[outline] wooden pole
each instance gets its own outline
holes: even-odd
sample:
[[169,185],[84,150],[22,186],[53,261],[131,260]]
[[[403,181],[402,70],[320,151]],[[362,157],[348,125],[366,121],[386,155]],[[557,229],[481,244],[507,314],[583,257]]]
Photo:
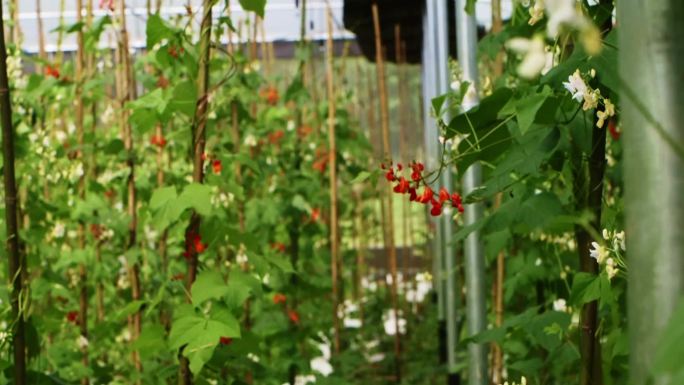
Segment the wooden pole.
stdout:
[[[119,8],[120,25],[119,38],[120,82],[121,86],[120,99],[120,123],[123,133],[124,147],[128,154],[126,164],[129,170],[127,181],[127,212],[129,217],[128,236],[126,249],[130,250],[136,246],[137,238],[137,220],[135,178],[134,146],[132,130],[128,120],[129,114],[125,104],[133,99],[134,87],[133,74],[129,52],[129,42],[126,21],[126,7],[125,0],[121,0],[118,4]],[[133,301],[141,299],[141,288],[139,268],[139,264],[136,260],[129,267],[128,271]],[[142,315],[140,309],[132,315],[130,325],[132,341],[136,341],[141,331],[141,321]],[[132,351],[132,358],[137,372],[143,371],[138,351]]]
[[[85,110],[83,96],[83,85],[85,81],[85,57],[84,36],[83,29],[79,29],[77,33],[77,45],[75,77],[76,84],[75,91],[76,112],[75,121],[77,134],[77,138],[79,147],[77,152],[79,161],[83,164],[85,170],[85,162],[84,149],[85,143],[84,118]],[[79,300],[79,326],[81,337],[87,340],[88,336],[88,290],[87,281],[88,279],[87,268],[85,264],[79,265],[79,283],[80,287]],[[79,179],[78,186],[78,195],[80,200],[85,200],[86,192],[86,182],[87,174],[85,171]],[[85,249],[86,243],[85,224],[79,220],[78,230],[79,246],[81,250]],[[76,0],[77,22],[83,24],[83,0]],[[82,354],[82,362],[85,367],[89,367],[88,349],[88,345],[84,343],[81,348]],[[90,384],[87,376],[81,379],[81,384],[86,385]]]
[[15,173],[14,138],[14,130],[11,116],[12,112],[7,69],[7,53],[5,43],[4,23],[1,1],[0,4],[0,122],[2,126],[4,200],[5,204],[5,222],[7,238],[6,242],[9,271],[9,283],[12,287],[10,298],[12,313],[12,334],[14,366],[14,385],[26,385],[26,348],[24,315],[21,309],[20,298],[24,290],[24,279],[26,268],[25,260],[20,254],[20,244],[18,218],[17,189]]
[[332,15],[332,11],[328,5],[326,16],[328,33],[327,40],[327,51],[326,72],[328,104],[328,125],[329,147],[329,160],[330,174],[329,172],[331,214],[330,223],[331,263],[333,314],[334,338],[334,350],[337,355],[340,351],[340,323],[338,315],[339,300],[338,283],[338,269],[339,265],[338,256],[339,247],[338,240],[337,186],[335,125],[336,113],[334,83],[334,49],[332,37],[333,32]]
[[[46,61],[47,57],[45,49],[45,40],[43,23],[41,13],[41,6],[42,0],[36,0],[36,19],[38,32],[39,46],[39,58]],[[42,64],[36,64],[36,72],[41,73],[43,72],[43,68]]]
[[63,56],[62,46],[64,34],[63,29],[64,25],[65,1],[66,0],[60,0],[59,17],[59,27],[57,41],[57,46],[55,62],[58,67],[62,64]]
[[[212,26],[212,0],[203,0],[203,15],[200,29],[199,58],[197,82],[197,93],[198,97],[195,114],[192,125],[191,140],[193,159],[193,173],[192,178],[195,183],[203,183],[204,178],[203,169],[204,162],[203,157],[206,141],[206,129],[208,114],[209,71],[211,34]],[[188,249],[188,269],[186,285],[187,290],[190,291],[197,275],[198,259],[197,251],[193,248]],[[200,234],[201,217],[197,212],[193,212],[188,226],[185,233],[185,244],[192,244],[195,236]],[[189,360],[183,356],[181,347],[180,362],[179,385],[193,385],[193,378],[189,368]],[[191,303],[191,298],[186,299]]]
[[[398,301],[397,288],[397,260],[394,237],[394,224],[393,215],[392,192],[391,187],[387,187],[385,196],[386,200],[386,228],[389,252],[388,254],[389,260],[390,273],[392,277],[391,290],[391,300],[394,313],[395,330],[394,341],[394,351],[396,362],[395,375],[396,373],[396,382],[400,384],[400,371],[401,339],[399,327]],[[391,161],[391,149],[389,129],[389,110],[386,85],[384,61],[383,56],[383,49],[381,39],[381,29],[377,2],[375,0],[372,5],[372,11],[375,39],[376,61],[377,76],[380,105],[382,136],[385,161]]]

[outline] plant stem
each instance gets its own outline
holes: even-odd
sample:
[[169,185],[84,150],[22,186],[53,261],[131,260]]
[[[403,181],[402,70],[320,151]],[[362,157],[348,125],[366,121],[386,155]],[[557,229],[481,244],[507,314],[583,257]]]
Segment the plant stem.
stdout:
[[14,365],[14,385],[26,385],[26,349],[24,316],[20,302],[24,284],[23,279],[26,268],[25,260],[20,254],[19,243],[20,245],[18,221],[17,189],[15,173],[14,138],[14,129],[12,123],[12,113],[7,71],[7,53],[5,43],[4,23],[2,7],[0,2],[0,124],[2,125],[3,165],[5,212],[5,217],[9,273],[8,277],[12,288],[10,296],[13,324],[12,332]]

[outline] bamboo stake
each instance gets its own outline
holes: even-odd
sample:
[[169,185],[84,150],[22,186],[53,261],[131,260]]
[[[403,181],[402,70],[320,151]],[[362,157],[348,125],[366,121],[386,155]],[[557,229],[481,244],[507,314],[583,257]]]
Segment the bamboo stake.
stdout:
[[12,287],[10,297],[12,313],[12,319],[16,321],[12,324],[14,369],[14,385],[26,385],[26,356],[25,323],[20,297],[24,291],[24,279],[26,268],[25,260],[20,254],[20,246],[17,197],[17,187],[15,173],[14,138],[14,130],[11,117],[12,110],[7,71],[7,53],[5,43],[4,23],[1,1],[0,4],[0,122],[2,126],[3,165],[5,212],[5,222],[7,238],[6,245],[8,254],[9,282]]
[[335,132],[335,122],[336,116],[335,105],[333,47],[332,35],[333,31],[332,20],[332,12],[328,6],[326,16],[328,34],[327,39],[327,47],[326,76],[328,104],[328,125],[330,174],[329,172],[330,192],[331,214],[330,222],[331,228],[330,234],[331,252],[331,260],[333,315],[334,337],[334,352],[339,355],[340,349],[340,323],[338,313],[339,301],[338,282],[338,247],[338,224],[337,201],[336,147]]
[[[504,308],[503,301],[503,287],[505,271],[505,253],[502,249],[497,255],[496,268],[496,278],[494,281],[494,294],[493,298],[495,315],[495,326],[501,327],[503,320],[503,312]],[[492,382],[497,385],[503,381],[503,351],[501,346],[497,343],[492,343]],[[503,25],[501,13],[501,0],[492,0],[492,33],[497,34],[501,32]],[[498,79],[503,73],[503,52],[498,52],[493,65],[493,72],[494,80]],[[494,211],[501,205],[502,195],[500,192],[496,197],[494,207]]]
[[[129,174],[127,182],[127,194],[128,200],[127,211],[130,218],[128,232],[127,251],[135,247],[137,240],[137,221],[135,177],[134,146],[131,127],[128,121],[129,113],[125,106],[127,102],[133,100],[134,90],[133,74],[129,52],[128,33],[126,23],[126,9],[125,0],[118,2],[120,21],[120,34],[119,55],[121,72],[120,79],[121,84],[120,103],[120,122],[123,132],[125,149],[128,153],[127,165],[129,169]],[[139,274],[139,264],[136,260],[129,268],[129,276],[132,292],[132,300],[137,302],[141,297],[141,286]],[[130,327],[131,331],[131,340],[136,341],[141,331],[141,311],[139,310],[132,315]],[[132,358],[137,371],[142,373],[142,366],[138,351],[132,351]]]
[[[39,46],[39,58],[42,60],[46,60],[45,41],[43,22],[41,12],[41,4],[42,0],[36,0],[36,19],[38,32]],[[43,68],[42,64],[38,64],[36,67],[38,73],[43,73]]]
[[[84,38],[83,29],[79,29],[77,33],[77,45],[75,81],[76,81],[75,94],[76,111],[75,121],[79,148],[77,152],[79,160],[85,164],[84,149],[85,144],[84,139],[85,134],[84,129],[84,114],[83,85],[85,81],[84,70],[85,65]],[[79,301],[79,325],[81,337],[87,340],[88,336],[88,293],[87,282],[88,278],[87,269],[85,264],[79,265],[79,282],[80,286]],[[78,182],[78,195],[80,200],[85,200],[86,192],[86,180],[87,174],[83,173]],[[78,230],[79,246],[81,250],[85,249],[86,238],[85,229],[85,224],[79,220]],[[83,0],[76,0],[77,22],[82,24],[83,20]],[[86,368],[89,366],[88,350],[88,345],[84,343],[81,349],[82,353],[82,362]],[[89,377],[85,377],[80,380],[83,385],[89,385]]]
[[63,29],[64,25],[65,1],[66,0],[60,0],[59,17],[59,27],[57,41],[57,46],[55,62],[58,67],[62,64],[63,56],[62,46],[63,42],[64,33]]
[[[206,126],[208,114],[209,70],[212,21],[212,0],[203,0],[203,16],[200,29],[199,56],[197,83],[198,98],[192,126],[191,139],[193,158],[193,181],[197,183],[203,183],[204,176],[203,171],[203,156],[205,149]],[[188,249],[188,270],[186,286],[189,293],[196,277],[198,264],[198,253],[193,247]],[[188,226],[185,233],[185,244],[192,244],[195,236],[200,234],[201,217],[197,212],[193,212]],[[183,356],[181,347],[180,362],[179,385],[193,385],[193,378],[189,368],[189,360]],[[186,299],[191,303],[191,298]]]
[[[404,60],[402,50],[401,27],[398,23],[394,25],[395,39],[395,48],[396,66],[398,82],[398,87],[400,119],[399,131],[400,157],[405,162],[409,161],[405,135],[407,128],[407,113],[408,109],[405,88],[406,76],[405,78]],[[409,234],[410,208],[408,200],[402,200],[402,233],[404,246],[402,255],[403,259],[403,271],[404,279],[408,279],[409,275],[409,260],[412,250],[412,243],[409,242],[410,232]],[[406,303],[405,310],[408,310],[408,303]]]
[[[386,200],[386,216],[387,220],[386,227],[389,251],[388,256],[389,257],[390,273],[392,277],[391,292],[391,300],[394,313],[395,332],[394,339],[394,352],[396,359],[396,382],[400,383],[400,377],[401,340],[399,326],[397,283],[397,259],[394,238],[394,228],[392,196],[391,187],[387,187],[385,196]],[[384,156],[388,162],[391,158],[391,149],[389,131],[389,113],[386,84],[382,42],[378,6],[375,0],[372,5],[372,11],[375,39],[376,63],[378,87],[380,98],[381,121]]]

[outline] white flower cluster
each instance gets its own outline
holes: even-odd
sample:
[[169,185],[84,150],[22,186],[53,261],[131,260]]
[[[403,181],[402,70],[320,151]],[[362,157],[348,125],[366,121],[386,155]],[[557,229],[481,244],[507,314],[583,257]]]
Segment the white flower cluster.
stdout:
[[[515,382],[511,382],[510,385],[527,385],[527,381],[525,376],[521,377],[520,382],[519,384]],[[505,381],[503,385],[509,385],[509,382]]]
[[624,268],[624,262],[620,255],[626,250],[625,243],[625,236],[624,231],[609,231],[605,228],[602,233],[603,238],[607,242],[609,246],[603,245],[596,242],[592,242],[592,247],[590,250],[590,256],[596,260],[599,265],[604,267],[606,273],[609,279],[611,279],[616,276],[619,271],[621,266]]
[[[599,89],[593,89],[588,85],[586,83],[578,68],[573,74],[568,77],[568,81],[563,83],[563,84],[567,91],[571,93],[573,99],[579,102],[584,102],[582,107],[584,111],[591,109],[597,109],[600,103],[602,103],[604,107],[604,111],[597,111],[597,127],[601,129],[604,125],[606,120],[615,115],[615,106],[609,98],[602,97]],[[587,74],[593,78],[596,74],[593,69]]]
[[406,329],[407,321],[402,316],[402,311],[400,310],[396,312],[392,309],[387,309],[383,315],[383,323],[384,329],[386,334],[391,336],[396,334],[398,329],[399,334],[406,334]]

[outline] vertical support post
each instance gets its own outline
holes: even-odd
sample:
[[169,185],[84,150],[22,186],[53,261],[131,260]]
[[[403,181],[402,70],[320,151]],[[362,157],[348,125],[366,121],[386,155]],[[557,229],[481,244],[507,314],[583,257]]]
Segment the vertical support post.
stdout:
[[[438,81],[435,69],[438,58],[436,50],[435,25],[435,0],[426,1],[426,11],[423,24],[423,55],[422,59],[423,69],[423,87],[425,159],[426,167],[432,170],[438,168],[439,151],[437,125],[430,112],[431,99],[438,95],[437,87]],[[438,318],[438,335],[440,359],[441,363],[447,363],[446,329],[444,293],[444,283],[442,275],[443,268],[442,257],[442,238],[440,221],[428,215],[427,220],[434,236],[430,243],[433,266],[433,282],[437,296]]]
[[[466,280],[467,322],[469,335],[474,335],[486,329],[486,303],[484,283],[484,256],[479,231],[475,230],[465,240],[464,249]],[[476,51],[477,39],[476,19],[474,14],[470,16],[465,10],[465,0],[455,0],[458,56],[458,60],[463,70],[463,78],[477,90],[478,76]],[[485,385],[488,381],[486,344],[469,343],[468,347],[469,357],[469,385]],[[481,167],[480,163],[475,163],[466,170],[462,183],[464,195],[469,194],[481,184]],[[481,203],[465,205],[465,226],[471,225],[482,217],[483,207]],[[479,103],[477,92],[469,92],[463,102],[463,109],[467,111]]]
[[[439,216],[442,238],[442,256],[444,287],[444,298],[446,321],[447,355],[448,383],[455,384],[460,382],[456,366],[456,354],[458,335],[458,315],[459,299],[457,287],[456,260],[456,252],[452,241],[453,229],[453,218],[449,215]],[[437,0],[435,6],[436,56],[437,60],[435,68],[436,80],[436,90],[438,95],[447,93],[450,82],[448,19],[447,0]],[[451,191],[453,187],[453,180],[450,168],[446,168],[440,178],[441,186]],[[441,160],[443,154],[439,154]]]
[[684,234],[681,230],[684,220],[684,117],[681,102],[684,98],[684,73],[680,70],[684,64],[684,30],[679,22],[684,16],[684,3],[679,0],[653,0],[647,1],[625,0],[618,4],[618,20],[622,26],[646,25],[650,28],[618,28],[620,48],[619,52],[620,78],[624,79],[621,92],[621,107],[626,158],[624,162],[625,182],[625,206],[627,251],[629,255],[628,296],[628,315],[630,339],[630,384],[675,384],[675,380],[663,373],[653,373],[653,357],[665,327],[684,295]]

